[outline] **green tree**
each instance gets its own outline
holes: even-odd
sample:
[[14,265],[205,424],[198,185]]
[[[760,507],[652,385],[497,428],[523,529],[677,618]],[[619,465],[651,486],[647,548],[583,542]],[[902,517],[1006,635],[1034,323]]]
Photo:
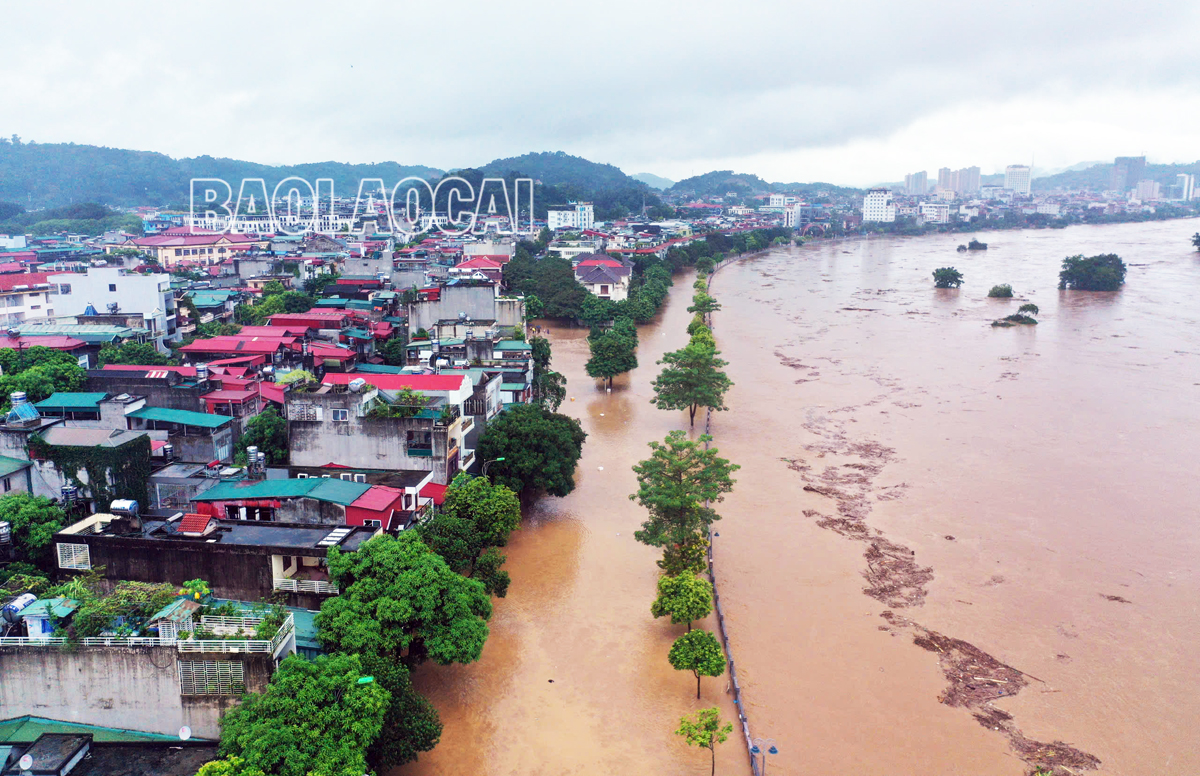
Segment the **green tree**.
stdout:
[[531,320],[541,318],[544,312],[545,307],[540,298],[533,294],[525,296],[525,316],[527,320]]
[[379,349],[379,354],[388,365],[401,367],[406,365],[406,360],[407,338],[403,333],[395,338],[387,340]]
[[580,318],[584,324],[592,328],[598,327],[614,319],[616,312],[616,305],[612,300],[596,296],[589,293],[581,305]]
[[99,351],[98,362],[101,367],[108,364],[135,365],[168,365],[172,363],[171,359],[166,355],[161,353],[151,344],[126,342],[119,345],[106,346]]
[[1196,232],[1192,237],[1191,240],[1194,247],[1200,252],[1200,232]]
[[629,497],[647,509],[650,517],[634,535],[639,542],[658,547],[684,543],[696,534],[700,534],[720,516],[704,502],[717,502],[723,500],[723,494],[731,491],[735,482],[731,475],[740,467],[718,456],[717,448],[703,449],[712,438],[703,434],[695,441],[688,440],[682,430],[670,431],[663,443],[651,441],[652,457],[633,466],[639,485],[638,491]]
[[478,444],[478,460],[493,461],[488,472],[493,480],[518,493],[523,504],[529,504],[539,495],[565,496],[574,489],[574,474],[587,436],[577,420],[551,411],[537,404],[525,404],[511,408],[489,423]]
[[1078,255],[1063,259],[1058,288],[1063,289],[1094,291],[1116,291],[1124,284],[1127,268],[1122,259],[1116,254],[1104,254],[1090,257]]
[[243,776],[258,772],[270,776],[360,776],[369,769],[366,751],[379,735],[391,695],[378,681],[366,681],[358,655],[322,656],[311,662],[294,655],[283,660],[264,692],[247,694],[240,703],[222,716],[220,754],[229,759],[229,766],[209,767],[207,774],[236,774]]
[[0,349],[0,411],[7,412],[10,407],[10,397],[13,392],[23,391],[31,403],[41,401],[57,391],[78,391],[86,382],[86,372],[78,365],[76,357],[64,352],[40,346],[18,349]]
[[962,273],[952,267],[942,267],[934,270],[933,275],[935,283],[935,287],[941,289],[958,288],[964,281]]
[[273,465],[287,465],[289,460],[289,442],[287,421],[281,417],[274,406],[269,406],[246,423],[246,430],[239,439],[237,445],[237,455],[239,460],[244,461],[247,447],[255,446],[266,455],[267,463]]
[[50,565],[50,553],[53,535],[65,527],[67,518],[65,512],[47,498],[22,492],[9,494],[0,499],[0,520],[10,523],[14,548],[23,559],[47,569]]
[[323,273],[315,276],[304,281],[303,286],[304,293],[314,296],[318,296],[322,295],[326,287],[330,284],[335,283],[339,276],[337,273]]
[[663,558],[656,562],[666,575],[673,576],[684,573],[701,574],[706,568],[706,557],[709,541],[706,536],[697,533],[690,536],[682,542],[674,544],[669,543],[663,547]]
[[585,367],[587,374],[594,378],[605,379],[610,388],[614,376],[630,371],[638,366],[636,354],[637,341],[614,329],[594,333],[588,338],[591,355]]
[[696,413],[700,406],[719,411],[727,409],[723,403],[723,396],[733,383],[722,370],[728,363],[718,357],[720,353],[701,338],[678,351],[664,354],[663,359],[656,363],[666,366],[653,384],[656,395],[652,401],[658,408],[668,410],[688,410],[690,424],[693,428]]
[[992,287],[988,293],[988,297],[995,298],[1011,298],[1013,295],[1012,287],[1008,284],[1001,284]]
[[658,582],[658,595],[651,607],[651,613],[656,618],[670,615],[672,624],[686,623],[689,632],[692,628],[692,622],[707,617],[712,610],[713,590],[711,583],[687,571],[674,576],[662,576]]
[[368,762],[377,774],[385,774],[394,767],[417,760],[419,753],[431,751],[439,741],[443,726],[433,705],[413,687],[408,667],[388,657],[369,655],[362,655],[363,672],[370,675],[392,695],[380,733],[367,752]]
[[472,478],[463,472],[455,477],[446,493],[444,503],[432,520],[420,528],[420,536],[430,548],[441,556],[452,569],[467,577],[482,581],[489,594],[505,597],[509,581],[509,574],[499,568],[505,560],[497,548],[507,545],[509,534],[519,526],[521,518],[520,503],[515,493],[503,485],[494,485],[485,477]]
[[324,602],[316,619],[318,638],[326,650],[388,657],[412,667],[428,657],[439,664],[466,663],[478,660],[489,632],[486,622],[493,608],[483,583],[457,575],[440,556],[423,543],[416,532],[403,532],[398,538],[386,534],[371,539],[354,552],[342,553],[335,547],[329,550],[330,581],[340,589],[339,595]]
[[703,709],[697,712],[695,720],[685,716],[681,718],[679,728],[675,733],[684,737],[688,745],[710,750],[712,765],[711,774],[715,776],[715,746],[726,741],[733,728],[731,723],[722,724],[717,707]]
[[669,661],[676,670],[692,671],[697,681],[697,699],[700,698],[700,681],[702,676],[716,677],[722,675],[725,669],[725,660],[719,643],[712,633],[704,630],[690,630],[674,641],[669,654]]
[[720,309],[721,305],[716,299],[705,292],[699,291],[693,296],[693,304],[687,308],[688,312],[705,315]]
[[1021,314],[1035,315],[1039,314],[1039,309],[1037,305],[1032,303],[1027,303],[1022,305],[1018,309],[1018,313]]
[[292,291],[287,291],[280,295],[283,302],[284,312],[291,313],[295,313],[306,312],[314,307],[316,301],[314,297],[303,293]]
[[265,299],[271,296],[284,294],[287,289],[278,281],[271,281],[263,285],[262,290],[262,298]]
[[529,340],[532,350],[532,358],[534,363],[532,388],[534,401],[541,404],[550,411],[555,412],[566,397],[566,377],[549,369],[552,355],[550,342],[545,338],[535,336]]

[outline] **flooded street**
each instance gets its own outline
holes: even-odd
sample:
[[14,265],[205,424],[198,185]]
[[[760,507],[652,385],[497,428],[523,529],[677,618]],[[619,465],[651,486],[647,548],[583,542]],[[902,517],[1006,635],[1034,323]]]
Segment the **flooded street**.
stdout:
[[[1189,246],[1196,221],[1170,222],[979,234],[991,250],[957,254],[963,236],[829,243],[782,250],[724,267],[715,277],[716,335],[734,385],[712,428],[722,454],[741,466],[714,543],[718,580],[753,733],[775,738],[781,750],[768,774],[1021,774],[1030,770],[1012,747],[1061,741],[1102,762],[1099,773],[1157,775],[1200,772],[1200,705],[1193,673],[1200,659],[1198,594],[1200,414],[1200,255]],[[640,367],[606,394],[584,375],[586,331],[553,329],[554,364],[570,381],[563,411],[580,418],[588,435],[575,494],[541,503],[509,545],[510,597],[498,601],[483,659],[473,666],[422,667],[416,681],[438,707],[446,728],[439,748],[399,774],[708,774],[707,751],[688,750],[672,733],[681,714],[719,702],[724,719],[737,719],[722,679],[704,679],[704,700],[694,700],[694,680],[666,663],[670,643],[684,628],[650,618],[658,553],[632,540],[644,512],[627,498],[636,486],[630,466],[687,416],[655,410],[649,402],[657,357],[684,344],[691,276],[680,276],[658,321],[641,328]],[[1107,294],[1056,291],[1057,271],[1065,255],[1116,252],[1130,265],[1125,289]],[[747,774],[747,757],[736,732],[718,751],[718,773]],[[987,325],[1028,300],[1040,306],[1039,326],[995,329]],[[931,271],[955,265],[967,281],[958,291],[933,290]],[[1016,300],[986,299],[988,287],[1012,283]],[[945,670],[967,677],[952,686]]]

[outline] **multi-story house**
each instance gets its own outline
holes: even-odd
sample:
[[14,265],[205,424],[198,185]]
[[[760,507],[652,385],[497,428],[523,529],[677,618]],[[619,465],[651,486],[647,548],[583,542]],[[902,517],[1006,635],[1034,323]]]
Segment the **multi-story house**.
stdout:
[[26,273],[22,274],[0,274],[0,322],[9,327],[29,321],[40,320],[54,317],[55,312],[49,277],[46,273]]
[[[174,295],[170,286],[170,276],[164,273],[141,274],[118,268],[91,267],[84,273],[65,273],[48,275],[51,293],[55,295],[54,312],[58,317],[83,316],[90,318],[103,318],[107,316],[140,317],[141,325],[137,328],[145,328],[149,333],[147,337],[162,351],[167,351],[165,342],[178,340]],[[93,323],[121,323],[121,321],[88,320]],[[133,325],[127,319],[124,325]]]

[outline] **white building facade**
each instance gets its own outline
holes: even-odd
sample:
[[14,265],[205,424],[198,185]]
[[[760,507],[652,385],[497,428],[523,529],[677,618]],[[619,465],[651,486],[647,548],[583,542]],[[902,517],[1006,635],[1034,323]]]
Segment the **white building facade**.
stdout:
[[571,209],[552,209],[547,212],[547,227],[553,231],[561,228],[578,229],[591,229],[595,221],[593,204],[585,202],[574,203],[569,203]]
[[935,223],[948,223],[950,219],[950,205],[944,202],[930,202],[919,205],[919,214],[925,221]]
[[160,350],[166,351],[165,342],[179,338],[176,332],[176,313],[168,274],[139,274],[119,268],[102,268],[92,267],[85,273],[66,273],[49,275],[48,279],[54,298],[54,314],[59,317],[84,315],[90,305],[101,316],[113,312],[130,315],[141,314],[151,337]]
[[863,222],[894,222],[896,214],[895,205],[891,203],[891,190],[884,188],[875,188],[868,191],[863,203]]
[[1010,165],[1006,167],[1004,187],[1020,195],[1029,196],[1031,191],[1031,167],[1024,165]]

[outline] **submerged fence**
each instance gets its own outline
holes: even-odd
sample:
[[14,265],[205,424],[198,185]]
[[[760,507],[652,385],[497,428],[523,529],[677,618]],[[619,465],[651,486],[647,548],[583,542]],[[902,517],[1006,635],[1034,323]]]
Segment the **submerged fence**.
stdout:
[[[733,656],[716,576],[713,555],[713,532],[710,526],[708,533],[707,563],[708,571],[714,594],[714,603],[721,640],[725,652],[733,697],[751,766],[752,776],[760,776],[759,762],[752,751],[753,743],[749,721],[744,704],[740,685]],[[715,266],[707,281],[710,287],[712,276],[723,267],[751,253],[724,260]],[[711,436],[712,409],[706,409],[704,432],[706,436]],[[713,329],[712,315],[708,314],[708,324]],[[709,449],[709,443],[705,442],[705,449]],[[710,505],[706,500],[705,507]]]

